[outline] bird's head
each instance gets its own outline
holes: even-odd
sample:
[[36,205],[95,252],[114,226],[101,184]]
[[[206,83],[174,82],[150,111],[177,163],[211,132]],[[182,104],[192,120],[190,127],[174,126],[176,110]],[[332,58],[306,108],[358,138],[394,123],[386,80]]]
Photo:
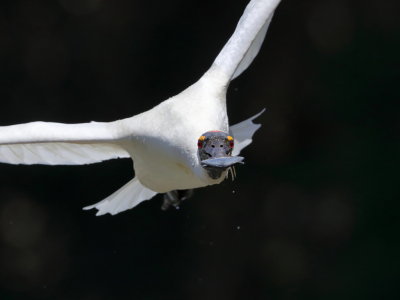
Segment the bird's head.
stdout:
[[208,131],[201,136],[198,140],[198,153],[200,160],[201,165],[207,172],[210,177],[214,179],[219,179],[222,173],[226,170],[243,161],[243,157],[236,156],[232,156],[232,152],[234,147],[234,140],[231,136],[224,132],[220,131]]

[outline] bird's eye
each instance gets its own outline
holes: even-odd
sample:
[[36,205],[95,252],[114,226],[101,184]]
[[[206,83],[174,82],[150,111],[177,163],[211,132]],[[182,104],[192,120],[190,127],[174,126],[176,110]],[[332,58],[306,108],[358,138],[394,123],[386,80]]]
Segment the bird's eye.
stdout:
[[234,147],[234,140],[230,135],[229,137],[228,135],[227,140],[229,144],[229,147],[232,148]]

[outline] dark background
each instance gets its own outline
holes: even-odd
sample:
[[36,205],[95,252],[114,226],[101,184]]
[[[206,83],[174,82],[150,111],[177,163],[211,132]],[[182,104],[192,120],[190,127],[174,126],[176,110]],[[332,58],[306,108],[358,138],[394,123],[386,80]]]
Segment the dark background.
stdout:
[[[86,166],[58,167],[0,165],[0,299],[326,299],[393,299],[399,296],[400,263],[399,178],[399,83],[400,24],[398,1],[284,0],[277,10],[261,52],[248,70],[232,83],[228,93],[229,116],[232,124],[247,118],[266,107],[270,110],[257,120],[263,124],[252,145],[245,150],[246,164],[238,169],[238,179],[200,190],[178,210],[160,211],[162,196],[116,216],[94,217],[94,211],[81,211],[82,207],[101,200],[132,178],[132,163],[125,159]],[[100,0],[14,1],[0,3],[0,126],[39,120],[64,122],[111,121],[139,113],[178,93],[199,78],[207,69],[233,31],[247,0],[184,1]]]

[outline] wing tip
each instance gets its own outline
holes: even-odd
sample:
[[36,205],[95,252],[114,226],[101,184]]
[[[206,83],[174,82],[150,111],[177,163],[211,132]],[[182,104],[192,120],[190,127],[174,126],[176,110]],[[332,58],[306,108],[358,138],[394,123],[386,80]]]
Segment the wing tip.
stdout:
[[262,115],[264,112],[268,111],[270,110],[266,110],[268,109],[264,107],[261,111],[249,119],[252,121]]
[[95,205],[97,204],[88,206],[82,208],[82,210],[86,210],[85,211],[93,209],[97,209],[97,211],[95,215],[96,216],[100,216],[104,215],[108,213],[111,215],[113,215],[118,214],[114,212],[114,213],[109,211],[105,211],[100,208]]

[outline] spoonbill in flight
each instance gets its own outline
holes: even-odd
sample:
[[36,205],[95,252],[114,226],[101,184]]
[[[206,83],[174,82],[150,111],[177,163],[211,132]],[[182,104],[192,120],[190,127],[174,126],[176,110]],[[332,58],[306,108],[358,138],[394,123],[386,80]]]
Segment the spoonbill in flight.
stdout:
[[177,95],[162,102],[150,110],[132,117],[107,123],[101,122],[94,122],[78,124],[66,124],[46,122],[36,122],[0,127],[0,162],[14,164],[74,165],[89,164],[117,158],[133,158],[135,177],[121,188],[102,201],[84,209],[97,208],[97,215],[114,214],[132,208],[141,202],[150,199],[158,193],[165,193],[162,209],[166,209],[171,205],[177,206],[180,201],[189,197],[192,189],[220,183],[225,179],[230,171],[234,174],[234,165],[241,163],[244,158],[237,156],[244,147],[251,143],[253,134],[260,126],[252,122],[259,114],[236,125],[229,126],[226,103],[226,94],[230,81],[240,75],[251,63],[259,51],[276,7],[281,0],[251,0],[239,21],[236,29],[207,72],[196,82]]

